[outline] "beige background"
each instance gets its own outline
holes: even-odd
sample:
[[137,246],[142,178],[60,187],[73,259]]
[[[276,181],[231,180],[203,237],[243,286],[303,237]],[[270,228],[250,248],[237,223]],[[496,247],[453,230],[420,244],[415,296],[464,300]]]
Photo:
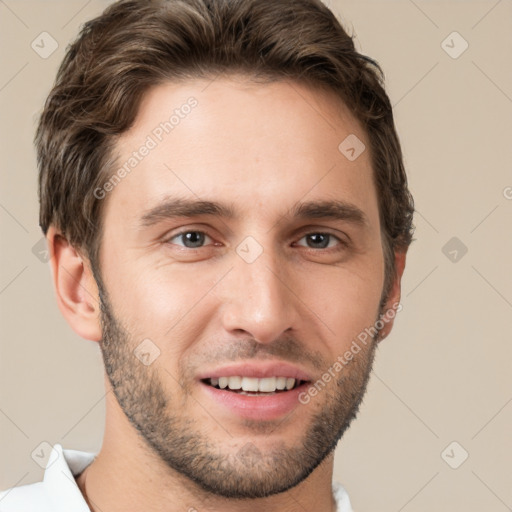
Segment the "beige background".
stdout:
[[[410,250],[403,285],[403,306],[392,335],[380,345],[373,374],[361,413],[337,449],[335,475],[347,487],[356,511],[512,511],[512,274],[512,1],[331,0],[330,4],[357,37],[358,49],[377,59],[385,70],[416,207],[416,239]],[[102,11],[107,1],[28,1],[0,0],[1,191],[0,196],[1,254],[0,275],[1,347],[0,390],[0,489],[40,481],[43,471],[30,456],[41,442],[60,443],[65,447],[95,452],[100,449],[104,418],[102,367],[98,346],[75,335],[58,312],[51,286],[49,266],[34,255],[33,248],[41,239],[37,218],[36,171],[32,139],[36,119],[68,42],[75,36],[81,23]],[[57,51],[44,60],[31,47],[31,42],[45,30],[59,43]],[[470,45],[457,59],[448,56],[441,43],[455,30]],[[453,263],[443,252],[443,247],[454,236],[469,249]],[[451,35],[445,44],[452,53],[463,49],[461,37]],[[457,469],[450,468],[461,461],[466,450],[470,457]]]

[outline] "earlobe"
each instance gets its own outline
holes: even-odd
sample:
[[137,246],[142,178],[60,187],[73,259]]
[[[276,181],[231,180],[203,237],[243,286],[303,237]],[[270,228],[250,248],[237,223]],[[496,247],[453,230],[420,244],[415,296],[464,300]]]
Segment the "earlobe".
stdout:
[[381,321],[385,324],[379,332],[378,342],[380,341],[389,335],[393,327],[395,317],[401,309],[400,301],[401,297],[401,281],[405,266],[407,249],[405,250],[395,252],[395,276],[384,310],[381,314]]
[[98,288],[88,260],[81,256],[79,252],[52,226],[47,233],[47,240],[50,253],[50,260],[54,287],[59,308],[65,318],[75,332],[83,338],[93,341],[99,341],[101,337],[99,298]]

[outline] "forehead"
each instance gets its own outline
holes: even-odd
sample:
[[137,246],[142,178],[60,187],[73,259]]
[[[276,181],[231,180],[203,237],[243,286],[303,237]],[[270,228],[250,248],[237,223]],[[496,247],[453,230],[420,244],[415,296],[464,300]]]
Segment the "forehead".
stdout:
[[117,162],[113,172],[125,169],[108,194],[107,210],[124,208],[130,218],[157,205],[169,195],[207,200],[229,199],[245,215],[256,215],[261,219],[281,214],[302,199],[313,200],[334,199],[348,201],[357,205],[375,222],[378,217],[377,204],[366,135],[360,124],[334,94],[292,82],[254,83],[240,78],[230,77],[211,80],[195,80],[182,83],[164,83],[149,90],[141,102],[136,120],[130,130],[121,136],[116,145]]

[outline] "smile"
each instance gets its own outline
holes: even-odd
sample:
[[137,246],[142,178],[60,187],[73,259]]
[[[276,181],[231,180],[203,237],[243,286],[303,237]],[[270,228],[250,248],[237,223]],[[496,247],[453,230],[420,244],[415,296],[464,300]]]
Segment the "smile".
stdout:
[[203,382],[217,389],[225,389],[245,395],[251,396],[255,396],[263,394],[268,395],[292,390],[306,382],[298,379],[282,376],[259,378],[243,376],[224,376],[217,378],[211,378],[203,379]]

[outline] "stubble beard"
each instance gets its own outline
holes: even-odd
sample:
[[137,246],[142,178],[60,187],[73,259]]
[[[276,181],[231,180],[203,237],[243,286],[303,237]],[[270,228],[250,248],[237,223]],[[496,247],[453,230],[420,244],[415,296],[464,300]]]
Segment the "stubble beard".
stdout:
[[[271,449],[265,449],[257,441],[264,431],[278,433],[279,423],[265,424],[255,421],[244,423],[249,430],[248,435],[254,432],[254,441],[233,443],[228,449],[206,433],[215,430],[216,425],[202,430],[197,419],[184,416],[180,409],[187,397],[183,395],[184,388],[178,391],[182,396],[172,396],[166,392],[156,365],[145,366],[135,356],[133,352],[138,343],[115,315],[104,291],[100,285],[101,318],[103,335],[100,345],[106,372],[117,401],[130,422],[155,455],[169,467],[192,482],[204,492],[230,499],[261,498],[284,492],[306,479],[332,451],[357,414],[367,387],[377,344],[374,338],[344,367],[330,387],[323,390],[306,405],[299,405],[281,422],[289,427],[298,408],[311,407],[318,411],[311,415],[307,426],[297,421],[297,428],[305,430],[299,441],[292,447],[281,440],[274,442]],[[229,430],[229,424],[222,427]]]

